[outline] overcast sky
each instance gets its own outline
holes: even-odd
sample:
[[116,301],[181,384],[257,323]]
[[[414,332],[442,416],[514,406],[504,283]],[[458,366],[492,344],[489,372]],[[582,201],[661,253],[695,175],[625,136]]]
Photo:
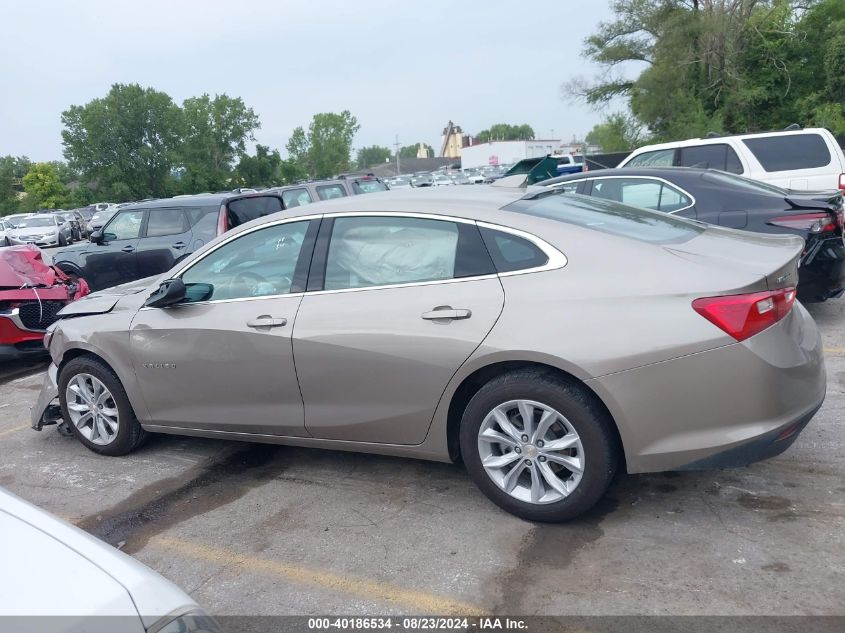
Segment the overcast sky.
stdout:
[[307,126],[313,113],[349,109],[362,125],[353,146],[392,145],[397,134],[402,145],[423,141],[438,148],[440,134],[449,118],[472,134],[499,122],[531,124],[538,137],[581,138],[601,117],[586,106],[566,104],[560,97],[560,83],[574,75],[592,76],[595,71],[580,56],[583,41],[601,20],[610,18],[607,0],[559,0],[555,2],[368,0],[349,1],[249,0],[107,0],[63,1],[31,0],[4,4],[0,57],[0,155],[26,155],[35,161],[62,159],[60,113],[68,107],[105,95],[111,84],[136,82],[168,93],[176,102],[206,92],[240,96],[261,118],[256,141],[282,150],[295,126]]

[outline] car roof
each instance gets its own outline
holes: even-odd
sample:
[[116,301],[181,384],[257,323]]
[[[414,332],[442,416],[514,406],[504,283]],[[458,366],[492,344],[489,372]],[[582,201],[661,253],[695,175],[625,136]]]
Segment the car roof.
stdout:
[[261,197],[266,197],[269,195],[273,195],[274,191],[263,191],[254,193],[238,193],[230,192],[215,194],[202,194],[187,196],[157,199],[133,203],[127,205],[119,208],[118,211],[143,209],[165,208],[177,206],[184,207],[198,207],[220,205],[234,199]]
[[725,144],[731,139],[738,139],[736,140],[807,134],[817,134],[825,136],[831,133],[824,128],[803,128],[801,129],[772,131],[726,135],[715,135],[681,140],[663,143],[646,145],[634,150],[628,158],[636,154],[648,152],[672,149],[693,146],[715,144]]
[[[286,217],[312,216],[327,213],[365,213],[369,212],[382,213],[392,212],[452,216],[470,219],[490,219],[490,215],[510,203],[526,195],[526,190],[521,188],[490,187],[455,187],[391,190],[374,195],[360,196],[348,196],[291,208],[281,212]],[[256,221],[266,220],[269,215]]]

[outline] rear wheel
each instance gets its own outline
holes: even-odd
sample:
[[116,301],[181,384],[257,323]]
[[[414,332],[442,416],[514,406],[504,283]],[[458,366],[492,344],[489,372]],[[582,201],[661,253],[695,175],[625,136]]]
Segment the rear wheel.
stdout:
[[461,452],[470,476],[483,492],[495,503],[512,514],[531,521],[559,522],[573,519],[590,509],[604,494],[614,474],[618,462],[619,450],[612,422],[607,413],[584,387],[543,371],[527,370],[505,374],[490,381],[472,398],[464,413],[460,431]]
[[119,379],[107,365],[98,359],[88,356],[83,356],[72,360],[63,367],[59,376],[59,396],[63,417],[75,436],[89,449],[100,454],[114,456],[126,454],[139,447],[147,435],[138,422],[125,391]]

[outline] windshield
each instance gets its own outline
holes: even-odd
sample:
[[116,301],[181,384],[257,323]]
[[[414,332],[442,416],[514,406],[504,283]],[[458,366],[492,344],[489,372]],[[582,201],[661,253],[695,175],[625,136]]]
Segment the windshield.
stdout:
[[688,241],[703,232],[705,228],[693,222],[650,210],[624,205],[616,202],[583,196],[575,194],[565,195],[555,192],[530,200],[520,200],[505,206],[504,210],[516,211],[561,221],[605,233],[657,244],[676,243]]
[[55,220],[51,217],[38,217],[34,218],[27,218],[20,221],[16,226],[16,228],[31,228],[40,227],[38,228],[52,227],[56,226]]
[[787,190],[777,186],[721,171],[717,170],[709,170],[701,176],[703,180],[719,185],[731,185],[743,188],[758,193],[776,194],[785,197],[787,194]]

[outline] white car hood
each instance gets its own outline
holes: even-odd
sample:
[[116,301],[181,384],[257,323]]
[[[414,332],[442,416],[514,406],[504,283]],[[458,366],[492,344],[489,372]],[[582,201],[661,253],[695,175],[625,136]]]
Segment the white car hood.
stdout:
[[[53,616],[82,616],[103,615],[140,616],[138,630],[142,631],[170,612],[197,608],[196,603],[179,588],[134,559],[75,527],[0,489],[0,558],[3,562],[3,572],[0,576],[0,616]],[[95,631],[97,618],[85,620],[85,631]],[[84,629],[68,628],[73,631]]]

